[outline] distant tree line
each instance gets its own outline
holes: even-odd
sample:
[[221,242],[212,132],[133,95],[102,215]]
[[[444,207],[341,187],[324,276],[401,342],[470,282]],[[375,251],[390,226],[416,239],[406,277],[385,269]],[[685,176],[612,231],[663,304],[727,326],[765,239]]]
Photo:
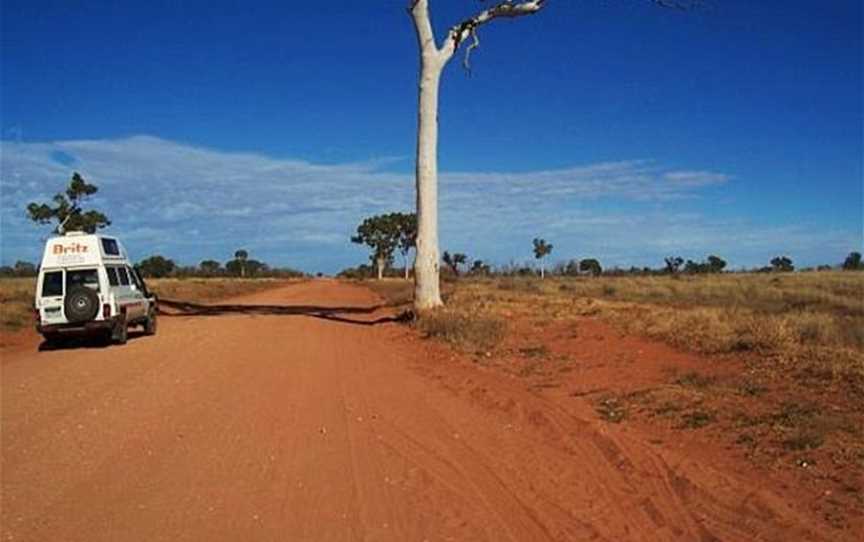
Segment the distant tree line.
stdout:
[[[342,270],[337,276],[358,279],[392,277],[409,277],[410,270],[406,253],[416,245],[416,215],[399,213],[370,216],[358,226],[357,233],[351,240],[355,243],[368,245],[371,249],[370,260],[373,265],[364,264]],[[717,255],[711,254],[701,261],[686,259],[676,255],[665,257],[661,267],[614,267],[605,269],[597,258],[574,259],[556,264],[549,272],[556,276],[599,276],[692,275],[715,274],[728,272],[726,260]],[[527,264],[517,265],[513,263],[504,266],[494,267],[480,259],[471,261],[466,253],[446,251],[442,252],[441,273],[445,279],[463,276],[539,276],[543,278],[546,274],[544,260],[552,251],[553,245],[541,237],[532,240],[534,257],[539,262],[539,269]],[[795,267],[791,258],[785,255],[773,257],[766,266],[741,271],[747,272],[776,273],[793,272]],[[839,268],[846,270],[864,270],[861,252],[851,252]],[[393,252],[397,246],[402,252],[404,267],[399,268],[393,267]],[[823,265],[811,270],[824,271],[836,268],[828,265]]]
[[4,266],[0,267],[0,277],[35,277],[38,273],[38,267],[32,263],[19,260],[12,266]]
[[292,278],[306,276],[303,272],[287,267],[272,267],[263,262],[249,258],[249,253],[244,248],[236,251],[233,259],[227,261],[223,264],[218,261],[210,259],[204,260],[197,266],[179,266],[172,260],[159,255],[155,255],[142,260],[135,266],[144,277],[151,278],[178,277],[230,277],[253,278]]

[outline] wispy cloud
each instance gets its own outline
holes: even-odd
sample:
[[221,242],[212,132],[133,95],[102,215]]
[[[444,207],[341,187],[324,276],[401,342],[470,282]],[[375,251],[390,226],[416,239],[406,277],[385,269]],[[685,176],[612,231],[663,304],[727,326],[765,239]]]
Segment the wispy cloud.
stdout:
[[[2,141],[0,167],[3,260],[38,257],[41,239],[48,233],[27,221],[23,209],[28,201],[47,199],[61,188],[75,169],[101,188],[92,205],[105,210],[113,221],[112,231],[124,237],[133,253],[140,257],[159,252],[189,264],[211,257],[227,259],[239,246],[270,262],[331,271],[363,260],[364,252],[347,241],[359,221],[368,214],[413,208],[413,175],[389,169],[399,162],[388,159],[359,163],[328,165],[245,152],[227,152],[144,136],[119,139],[35,143]],[[677,170],[645,160],[629,160],[542,171],[515,172],[445,172],[441,174],[442,239],[446,245],[463,248],[478,256],[505,261],[526,252],[514,244],[541,232],[555,238],[562,253],[586,254],[583,250],[624,260],[629,256],[676,250],[687,244],[691,249],[712,246],[728,237],[729,224],[712,223],[697,215],[677,219],[657,209],[669,204],[699,197],[703,190],[730,182],[730,176],[721,172]],[[587,206],[603,200],[648,208],[648,213],[609,213]],[[747,225],[743,222],[734,224],[742,239],[748,239]]]

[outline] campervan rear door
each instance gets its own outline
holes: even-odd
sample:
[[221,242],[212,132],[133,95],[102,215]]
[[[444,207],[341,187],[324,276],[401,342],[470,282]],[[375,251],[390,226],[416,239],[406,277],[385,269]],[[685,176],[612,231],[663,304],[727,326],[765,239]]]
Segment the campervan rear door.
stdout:
[[57,324],[65,322],[65,316],[63,308],[65,278],[63,269],[57,269],[53,270],[45,270],[41,273],[37,285],[37,306],[40,311],[40,319],[44,325]]

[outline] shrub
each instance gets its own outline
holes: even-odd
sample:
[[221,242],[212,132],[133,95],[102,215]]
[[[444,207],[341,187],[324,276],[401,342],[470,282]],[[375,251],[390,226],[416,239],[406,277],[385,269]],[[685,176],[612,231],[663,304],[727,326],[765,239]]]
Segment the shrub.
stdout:
[[421,315],[415,324],[418,330],[428,338],[437,338],[467,351],[480,352],[494,349],[503,338],[506,330],[506,326],[503,320],[490,316],[461,314],[444,309]]

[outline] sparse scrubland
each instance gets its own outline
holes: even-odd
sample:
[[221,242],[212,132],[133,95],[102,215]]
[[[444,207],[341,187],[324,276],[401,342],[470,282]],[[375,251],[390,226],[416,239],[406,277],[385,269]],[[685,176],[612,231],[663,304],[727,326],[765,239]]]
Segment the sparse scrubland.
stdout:
[[[162,299],[192,302],[207,302],[251,293],[277,287],[286,283],[287,279],[190,278],[166,278],[147,280],[147,286]],[[0,331],[8,332],[33,325],[33,307],[36,278],[14,278],[0,279]]]
[[[572,393],[592,400],[598,417],[610,423],[627,423],[637,419],[675,431],[707,431],[756,460],[809,472],[809,476],[836,483],[835,498],[864,513],[864,489],[860,479],[864,458],[864,272],[832,272],[677,275],[634,277],[496,277],[452,279],[444,284],[445,308],[421,316],[414,325],[423,336],[443,340],[484,364],[492,364],[530,380],[535,388],[567,386],[564,375],[572,371],[589,380],[590,369],[579,362],[593,337],[580,335],[587,319],[598,320],[626,337],[638,337],[667,344],[702,361],[685,370],[667,367],[653,383],[632,384],[638,377],[639,365],[622,365],[616,361],[632,355],[608,335],[598,348],[607,353],[597,392]],[[410,299],[411,284],[397,280],[366,283],[395,304]],[[828,518],[843,523],[842,517]]]
[[[503,324],[516,315],[536,320],[559,320],[582,316],[596,316],[625,331],[664,341],[680,348],[707,354],[754,352],[800,363],[816,363],[836,376],[864,376],[864,274],[851,272],[815,272],[811,273],[727,274],[684,276],[554,278],[540,281],[532,277],[471,278],[445,283],[446,308],[421,320],[437,321],[471,316],[483,321],[498,318]],[[391,302],[402,303],[410,299],[411,285],[399,280],[367,283]]]

